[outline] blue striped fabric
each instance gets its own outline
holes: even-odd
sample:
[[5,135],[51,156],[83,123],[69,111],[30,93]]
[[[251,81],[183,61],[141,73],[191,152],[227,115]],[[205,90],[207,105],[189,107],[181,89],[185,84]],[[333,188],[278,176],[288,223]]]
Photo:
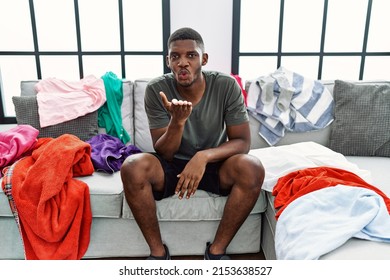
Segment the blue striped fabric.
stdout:
[[268,144],[272,146],[278,143],[285,134],[285,131],[298,132],[303,132],[322,129],[330,124],[333,120],[334,101],[332,95],[326,87],[318,81],[307,78],[299,74],[281,67],[268,76],[262,76],[253,81],[250,86],[248,92],[248,110],[260,123],[259,133],[265,140]]

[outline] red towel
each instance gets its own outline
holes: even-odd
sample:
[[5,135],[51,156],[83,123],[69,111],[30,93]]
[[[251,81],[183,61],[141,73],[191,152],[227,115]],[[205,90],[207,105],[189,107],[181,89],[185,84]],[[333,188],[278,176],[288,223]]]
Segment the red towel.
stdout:
[[81,259],[88,247],[90,238],[90,230],[92,219],[89,190],[88,185],[72,177],[90,175],[95,171],[90,158],[91,150],[90,145],[71,135],[65,134],[57,138],[41,138],[36,145],[32,155],[20,160],[15,167],[12,177],[12,193],[20,220],[22,237],[25,249],[26,259]]
[[247,104],[247,93],[244,87],[243,86],[241,77],[239,75],[231,74],[236,80],[240,87],[244,98],[244,102],[246,106]]
[[308,168],[292,172],[280,178],[274,188],[272,193],[275,197],[274,204],[275,209],[277,209],[276,218],[278,218],[282,212],[288,205],[290,203],[297,198],[311,192],[327,187],[335,186],[340,184],[355,187],[364,187],[374,191],[384,198],[385,203],[390,214],[390,199],[379,189],[369,184],[357,175],[351,172],[337,168],[325,167],[316,167],[314,168]]

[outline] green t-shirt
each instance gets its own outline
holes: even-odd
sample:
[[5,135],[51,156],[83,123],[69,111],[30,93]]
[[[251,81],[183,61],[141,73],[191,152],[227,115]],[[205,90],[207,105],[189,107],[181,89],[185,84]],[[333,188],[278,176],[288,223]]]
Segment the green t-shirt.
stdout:
[[[227,141],[226,126],[238,125],[249,121],[241,89],[235,79],[229,75],[217,72],[207,71],[203,71],[206,82],[206,88],[203,96],[199,103],[194,106],[191,114],[187,120],[184,128],[182,140],[179,149],[175,155],[176,158],[190,160],[195,153],[201,150],[217,147]],[[145,95],[145,108],[148,118],[150,128],[154,129],[168,126],[170,119],[170,115],[163,105],[159,92],[163,91],[166,95],[169,101],[175,98],[179,100],[184,100],[180,95],[176,88],[176,82],[172,73],[154,79],[149,82],[146,88]]]

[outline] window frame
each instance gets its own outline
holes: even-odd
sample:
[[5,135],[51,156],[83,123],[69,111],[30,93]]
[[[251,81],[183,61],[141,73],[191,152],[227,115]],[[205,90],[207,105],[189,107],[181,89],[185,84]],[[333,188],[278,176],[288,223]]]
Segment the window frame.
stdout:
[[390,52],[367,52],[367,46],[373,1],[374,0],[367,0],[367,10],[365,22],[364,35],[362,47],[360,52],[325,52],[324,50],[328,10],[329,0],[324,0],[320,48],[318,52],[282,52],[283,34],[283,19],[285,3],[285,0],[280,0],[279,23],[278,48],[276,52],[240,52],[240,33],[241,11],[241,0],[233,0],[233,10],[232,59],[231,57],[232,63],[231,73],[239,75],[239,65],[240,57],[259,57],[264,56],[277,58],[277,64],[275,69],[281,67],[282,57],[290,56],[312,56],[319,57],[318,72],[316,77],[320,80],[322,77],[322,73],[324,57],[330,56],[335,57],[340,56],[347,56],[360,57],[359,81],[364,79],[364,70],[366,58],[372,56],[390,56]]
[[[83,51],[81,44],[80,18],[78,0],[74,0],[76,33],[77,47],[77,51],[40,51],[39,46],[34,5],[34,0],[29,0],[29,6],[33,38],[33,51],[0,51],[0,56],[10,56],[14,55],[21,56],[35,56],[36,72],[36,77],[38,80],[42,79],[41,63],[40,58],[42,56],[78,56],[78,65],[79,77],[80,79],[84,78],[83,56],[86,55],[102,56],[109,55],[121,56],[121,77],[126,79],[126,64],[125,57],[134,55],[135,56],[141,55],[146,56],[150,55],[153,56],[162,56],[162,60],[164,72],[165,73],[171,72],[170,71],[165,62],[165,58],[168,54],[168,50],[165,42],[167,42],[171,31],[170,28],[170,0],[162,0],[162,30],[163,46],[162,51],[125,51],[123,7],[123,0],[118,0],[119,23],[120,41],[120,51]],[[0,124],[16,124],[16,117],[5,116],[2,88],[0,83]]]

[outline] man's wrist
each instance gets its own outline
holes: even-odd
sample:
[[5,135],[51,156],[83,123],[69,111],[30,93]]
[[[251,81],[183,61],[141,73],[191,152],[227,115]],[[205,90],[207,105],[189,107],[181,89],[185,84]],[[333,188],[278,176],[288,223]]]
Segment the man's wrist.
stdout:
[[172,119],[171,120],[169,124],[169,127],[172,129],[178,130],[182,130],[184,128],[185,122],[186,121],[180,121]]
[[203,151],[199,151],[196,153],[196,157],[197,157],[201,160],[206,164],[209,163],[210,159],[210,156],[207,150],[201,150]]

